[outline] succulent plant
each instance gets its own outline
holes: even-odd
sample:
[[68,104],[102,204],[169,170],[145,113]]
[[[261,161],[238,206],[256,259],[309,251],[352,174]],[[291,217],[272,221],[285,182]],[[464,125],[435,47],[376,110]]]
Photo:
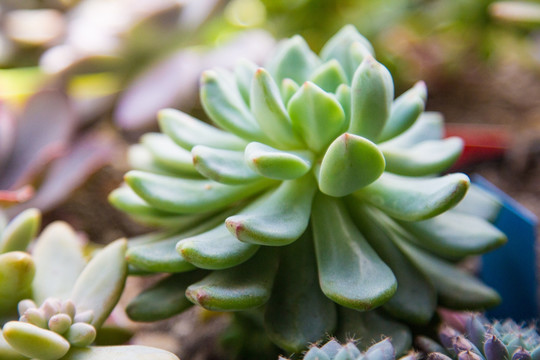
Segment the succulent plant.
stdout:
[[[143,222],[164,227],[163,231],[132,241],[126,256],[134,272],[178,272],[144,293],[127,308],[132,319],[147,320],[170,316],[195,303],[211,310],[232,311],[264,307],[266,330],[272,340],[282,348],[295,352],[329,332],[341,331],[349,319],[356,318],[355,327],[399,329],[396,319],[418,324],[428,323],[438,305],[456,309],[477,309],[492,306],[500,301],[496,292],[454,266],[454,261],[495,248],[505,242],[505,236],[477,214],[469,201],[452,210],[464,197],[470,184],[466,174],[436,175],[448,168],[460,154],[463,145],[459,138],[443,138],[442,117],[436,113],[423,113],[427,92],[422,81],[394,100],[392,77],[386,68],[374,59],[371,44],[351,26],[346,26],[324,45],[319,58],[298,35],[281,43],[264,69],[246,61],[239,63],[233,73],[218,69],[205,71],[201,78],[201,103],[217,128],[171,108],[160,111],[158,118],[163,133],[148,133],[132,148],[130,161],[136,169],[125,174],[126,185],[110,194],[112,204]],[[385,313],[370,311],[380,306]]]
[[[350,341],[345,344],[340,344],[336,339],[332,339],[320,347],[316,345],[310,347],[310,348],[302,357],[303,360],[359,360],[366,359],[389,360],[395,360],[396,356],[395,351],[390,338],[387,338],[377,343],[372,345],[363,352],[359,348],[355,342]],[[415,360],[419,357],[413,352],[411,352],[406,355],[398,359],[402,360]],[[279,360],[288,360],[282,357],[281,356]]]
[[530,359],[537,359],[540,355],[540,337],[534,325],[527,326],[518,324],[510,319],[503,321],[491,321],[480,314],[473,313],[459,315],[457,324],[446,322],[439,328],[439,339],[442,347],[429,339],[423,338],[418,339],[417,343],[422,350],[429,353],[427,358],[432,360],[457,359],[477,360]]
[[[96,338],[96,334],[116,304],[123,289],[127,272],[127,265],[125,259],[126,241],[122,239],[114,242],[96,253],[88,263],[79,237],[70,226],[63,222],[55,222],[47,226],[36,241],[31,255],[24,251],[37,234],[42,216],[37,209],[29,209],[15,217],[0,233],[0,243],[2,254],[0,258],[0,313],[3,327],[0,333],[0,358],[7,360],[32,358],[41,360],[78,359],[99,360],[109,358],[175,360],[176,356],[164,351],[147,347],[120,346],[100,347],[90,346]],[[18,309],[20,318],[13,318]]]

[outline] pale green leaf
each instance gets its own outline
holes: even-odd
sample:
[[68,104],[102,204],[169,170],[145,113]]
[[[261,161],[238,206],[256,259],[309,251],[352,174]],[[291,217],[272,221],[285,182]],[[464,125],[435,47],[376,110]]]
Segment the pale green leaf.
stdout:
[[25,251],[27,247],[36,236],[39,230],[41,223],[41,212],[37,209],[27,209],[19,214],[9,222],[3,231],[0,230],[0,254],[12,251]]
[[314,155],[309,151],[282,151],[260,143],[252,142],[245,148],[245,163],[256,173],[267,178],[281,180],[296,179],[306,174],[311,168]]

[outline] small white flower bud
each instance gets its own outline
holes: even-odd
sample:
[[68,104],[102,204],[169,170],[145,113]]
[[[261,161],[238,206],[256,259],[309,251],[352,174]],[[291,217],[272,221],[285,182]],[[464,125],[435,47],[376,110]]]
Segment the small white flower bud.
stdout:
[[86,323],[74,323],[69,329],[65,336],[68,341],[74,346],[79,347],[84,347],[90,345],[95,339],[96,335],[96,331],[93,326]]
[[37,308],[37,306],[34,301],[33,301],[29,299],[27,299],[20,301],[18,304],[18,312],[22,317],[26,311],[27,310],[33,308]]
[[49,319],[48,325],[49,329],[59,334],[62,334],[66,332],[70,327],[72,323],[72,319],[69,315],[62,313],[54,315]]
[[85,323],[89,323],[93,321],[94,315],[93,311],[92,310],[88,310],[76,314],[74,318],[74,323],[80,323],[78,322]]

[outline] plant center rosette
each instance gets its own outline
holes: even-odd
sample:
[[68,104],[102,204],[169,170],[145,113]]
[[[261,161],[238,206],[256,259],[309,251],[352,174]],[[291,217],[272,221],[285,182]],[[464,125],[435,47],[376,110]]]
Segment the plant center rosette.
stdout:
[[394,100],[393,80],[388,70],[375,60],[370,43],[351,26],[347,26],[330,39],[317,57],[299,35],[282,42],[264,69],[244,60],[231,72],[220,69],[206,71],[201,77],[201,103],[215,127],[171,108],[158,113],[162,133],[148,133],[129,152],[133,170],[125,174],[126,185],[111,193],[112,204],[146,224],[161,226],[164,230],[132,241],[127,256],[133,272],[161,272],[176,273],[140,295],[127,309],[132,319],[153,320],[176,314],[194,303],[211,310],[228,311],[263,309],[267,333],[278,346],[295,352],[328,333],[345,333],[362,336],[371,331],[378,340],[381,333],[392,336],[397,350],[409,344],[405,329],[396,320],[417,324],[428,323],[438,305],[454,309],[479,309],[495,305],[500,299],[495,292],[453,265],[465,256],[483,253],[504,243],[505,237],[478,213],[470,200],[459,204],[469,190],[469,177],[460,173],[438,176],[456,160],[463,148],[459,138],[443,138],[443,120],[437,113],[424,113],[427,90],[421,81]]

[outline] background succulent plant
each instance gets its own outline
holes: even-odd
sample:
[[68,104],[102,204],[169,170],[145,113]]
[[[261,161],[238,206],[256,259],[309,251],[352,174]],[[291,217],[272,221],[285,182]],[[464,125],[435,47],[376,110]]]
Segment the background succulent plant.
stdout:
[[[397,332],[404,329],[384,316],[419,324],[429,322],[437,304],[456,309],[476,309],[494,305],[500,300],[495,292],[453,265],[454,261],[495,248],[504,242],[506,237],[477,214],[467,203],[454,210],[450,210],[464,198],[470,183],[464,174],[437,176],[454,162],[463,148],[459,138],[443,139],[442,118],[436,113],[423,113],[427,92],[422,81],[394,100],[393,82],[389,71],[374,59],[371,44],[351,26],[346,26],[324,45],[319,58],[298,35],[282,43],[263,69],[247,61],[240,62],[233,73],[218,69],[204,72],[201,79],[201,103],[217,129],[184,113],[166,108],[158,116],[163,133],[146,134],[132,150],[131,164],[137,169],[125,175],[127,185],[110,194],[111,203],[146,223],[163,226],[166,231],[134,240],[127,254],[129,263],[139,272],[189,273],[172,275],[136,299],[127,310],[133,319],[144,320],[171,315],[194,303],[211,310],[243,310],[265,306],[265,328],[274,342],[286,350],[295,351],[331,332],[359,332],[362,327]],[[394,344],[400,353],[409,347],[410,335],[403,335],[401,346]],[[380,306],[385,313],[369,311]]]
[[540,337],[534,324],[527,326],[523,324],[518,324],[510,319],[503,321],[491,321],[479,313],[469,313],[456,315],[452,322],[447,321],[439,328],[439,337],[440,345],[426,338],[421,337],[416,341],[419,348],[429,354],[428,359],[437,359],[441,360],[450,358],[459,359],[471,359],[494,360],[510,359],[514,360],[521,359],[536,359],[540,354]]
[[[20,214],[5,226],[0,233],[0,244],[3,253],[0,257],[0,311],[3,327],[0,333],[0,359],[13,360],[33,358],[42,360],[79,359],[99,360],[109,358],[175,360],[176,356],[164,351],[152,348],[131,346],[92,347],[96,334],[116,304],[122,292],[127,274],[127,265],[125,259],[126,241],[121,239],[98,251],[88,263],[80,238],[70,226],[63,222],[55,222],[46,227],[33,246],[32,256],[24,251],[39,231],[41,215],[37,209],[30,209]],[[15,316],[17,309],[20,316],[17,321]]]
[[[313,346],[303,355],[302,359],[307,360],[356,360],[367,359],[388,360],[392,360],[396,359],[396,354],[390,338],[387,338],[379,342],[370,346],[366,351],[362,352],[353,341],[350,341],[345,344],[340,344],[337,340],[333,339],[320,346]],[[414,360],[418,358],[416,354],[412,352],[398,359],[403,360]],[[287,359],[280,357],[280,360],[287,360]]]

